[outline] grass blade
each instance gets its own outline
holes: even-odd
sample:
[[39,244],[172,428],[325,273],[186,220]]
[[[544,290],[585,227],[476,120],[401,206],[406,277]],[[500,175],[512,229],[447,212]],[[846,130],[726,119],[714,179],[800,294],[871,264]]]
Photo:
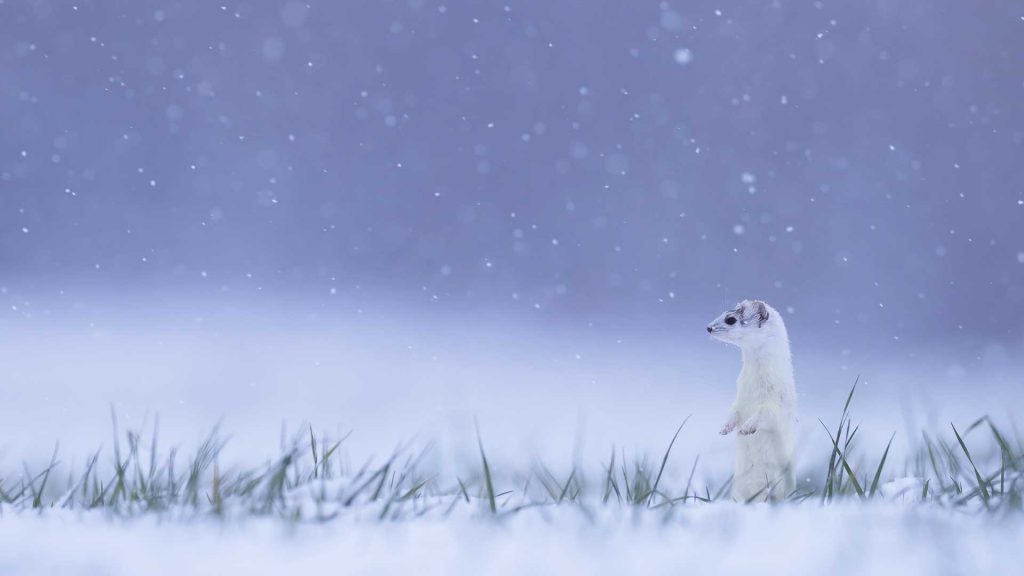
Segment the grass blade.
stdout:
[[957,439],[973,470],[978,484],[978,488],[981,495],[986,504],[987,504],[990,497],[985,481],[975,465],[972,457],[962,438],[956,428],[951,421],[951,426]]
[[657,476],[648,496],[647,505],[649,507],[657,490],[673,446],[678,437],[679,434],[691,416],[689,414],[678,427],[667,449],[663,456],[662,461]]
[[886,448],[883,454],[875,473],[870,489],[869,496],[872,497],[875,495],[884,466],[892,443],[896,433],[894,432],[887,444]]
[[495,490],[494,492],[493,480],[490,466],[486,456],[479,430],[477,426],[477,437],[483,469],[485,487],[489,508],[492,514],[496,514],[497,512]]

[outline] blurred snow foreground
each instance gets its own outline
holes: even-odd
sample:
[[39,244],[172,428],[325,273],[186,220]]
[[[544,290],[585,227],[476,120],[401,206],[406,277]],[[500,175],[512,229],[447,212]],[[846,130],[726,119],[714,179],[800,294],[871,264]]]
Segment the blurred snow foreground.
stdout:
[[877,504],[844,504],[827,507],[807,503],[782,506],[722,504],[691,508],[668,522],[655,515],[608,509],[589,514],[572,507],[534,510],[497,521],[464,516],[403,522],[366,522],[352,517],[324,524],[285,524],[265,519],[240,522],[163,522],[151,516],[116,522],[95,513],[67,512],[4,514],[0,526],[0,573],[11,576],[35,574],[171,575],[276,574],[519,574],[784,574],[793,575],[898,574],[902,576],[948,574],[1013,574],[1024,532],[1021,516],[1001,520],[944,510]]
[[[329,330],[293,329],[284,321],[246,332],[208,323],[200,330],[10,331],[0,334],[5,406],[17,406],[0,418],[0,576],[48,574],[300,574],[314,570],[336,573],[389,574],[1016,574],[1014,544],[1024,541],[1024,443],[1011,421],[1024,401],[1014,370],[970,372],[970,395],[958,377],[879,368],[852,396],[846,376],[836,377],[834,359],[806,351],[802,357],[802,412],[796,492],[778,505],[733,503],[728,496],[733,444],[716,434],[731,393],[737,360],[730,350],[712,348],[702,362],[678,353],[678,341],[655,338],[611,346],[600,340],[493,328],[462,335],[463,324],[357,325],[358,339]],[[229,435],[203,433],[224,414]],[[978,419],[994,409],[993,398],[1010,414]],[[671,432],[692,412],[677,438]],[[111,434],[110,403],[118,417]],[[681,347],[697,350],[703,339]]]
[[[922,474],[882,482],[888,446],[876,467],[850,464],[853,433],[845,410],[821,485],[808,478],[782,504],[736,503],[727,498],[729,482],[694,476],[696,460],[688,477],[665,472],[672,445],[658,461],[611,456],[600,475],[589,474],[581,467],[554,470],[539,462],[528,468],[495,470],[481,442],[476,471],[436,468],[427,457],[429,450],[399,449],[387,460],[351,465],[338,449],[342,442],[308,435],[308,442],[297,441],[278,458],[261,467],[220,469],[217,456],[224,444],[214,432],[188,459],[152,457],[139,436],[129,432],[127,447],[115,441],[113,473],[90,457],[83,472],[61,479],[56,455],[41,472],[26,467],[23,477],[0,482],[0,574],[181,575],[342,573],[347,574],[783,574],[790,575],[901,574],[1016,574],[1017,547],[1024,539],[1022,452],[1017,441],[1008,439],[991,421],[981,420],[953,441],[943,437],[929,438],[925,452],[908,458],[904,467]],[[981,448],[985,423],[999,451]]]
[[[956,425],[928,426],[928,433],[887,434],[884,402],[870,402],[872,421],[862,428],[849,411],[859,405],[850,389],[832,406],[806,408],[809,414],[827,414],[823,424],[805,417],[804,452],[798,464],[798,485],[787,501],[774,505],[733,503],[729,498],[729,444],[715,444],[718,412],[699,411],[675,437],[649,431],[671,420],[679,408],[638,394],[643,404],[627,410],[630,398],[586,388],[589,403],[618,407],[594,414],[586,436],[602,439],[570,450],[550,449],[558,438],[573,437],[555,426],[566,421],[546,404],[497,402],[507,419],[481,409],[480,429],[457,429],[464,451],[427,434],[422,442],[402,443],[389,454],[379,448],[391,439],[385,432],[405,421],[393,414],[370,433],[315,433],[313,426],[294,427],[269,444],[214,431],[192,449],[155,421],[149,433],[115,421],[113,437],[82,453],[92,440],[79,419],[28,421],[16,411],[6,423],[17,448],[34,443],[23,431],[45,428],[62,441],[58,453],[37,451],[20,462],[7,454],[0,467],[0,576],[51,574],[113,575],[296,574],[317,571],[347,574],[833,574],[1018,574],[1016,545],[1024,541],[1024,440],[1000,419],[953,417]],[[543,431],[544,445],[527,458],[511,441],[531,426]],[[382,394],[378,386],[366,396],[394,413],[403,397]],[[299,399],[306,411],[324,406],[311,395]],[[708,394],[700,389],[682,388],[671,396]],[[420,397],[405,414],[428,404]],[[504,386],[487,390],[489,401],[503,390]],[[975,406],[947,403],[966,413]],[[694,406],[727,404],[705,399]],[[605,429],[618,418],[621,428]],[[261,457],[276,445],[275,456]],[[634,441],[646,437],[654,447]]]

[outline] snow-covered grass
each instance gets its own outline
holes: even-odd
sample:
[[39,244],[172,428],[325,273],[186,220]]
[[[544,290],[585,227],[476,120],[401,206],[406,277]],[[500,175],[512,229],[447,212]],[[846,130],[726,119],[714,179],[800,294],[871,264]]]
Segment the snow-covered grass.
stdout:
[[[0,477],[0,573],[211,574],[240,570],[262,574],[336,568],[346,573],[527,573],[568,571],[588,573],[671,573],[683,567],[693,573],[891,573],[1007,573],[1010,545],[1024,537],[1024,452],[1020,438],[985,417],[962,427],[922,434],[919,446],[901,463],[889,460],[889,446],[861,446],[848,399],[835,425],[821,424],[833,448],[802,474],[797,490],[781,504],[731,502],[726,471],[701,469],[700,462],[673,463],[675,437],[666,439],[666,451],[648,458],[612,449],[603,461],[552,466],[537,461],[517,467],[495,466],[481,437],[476,461],[447,466],[431,456],[431,446],[401,446],[386,457],[353,463],[344,456],[347,439],[319,436],[309,428],[282,441],[281,456],[260,466],[220,468],[220,454],[227,440],[216,430],[186,457],[160,447],[158,433],[117,432],[110,453],[96,451],[79,470],[63,466],[57,453],[46,467]],[[665,474],[682,464],[683,474]]]
[[[101,511],[119,517],[154,515],[177,518],[218,517],[276,517],[292,521],[327,521],[343,516],[395,521],[424,517],[446,518],[454,514],[507,517],[528,509],[570,506],[589,514],[603,508],[635,508],[653,516],[674,517],[681,509],[729,501],[730,480],[724,473],[716,482],[713,471],[698,471],[699,457],[692,462],[688,474],[670,479],[664,474],[678,436],[685,433],[685,421],[658,456],[632,456],[612,448],[604,462],[551,467],[539,461],[514,469],[495,468],[478,433],[479,459],[447,468],[431,456],[432,446],[400,446],[387,456],[353,464],[343,457],[346,438],[318,437],[311,427],[283,440],[281,455],[261,466],[221,468],[219,462],[226,440],[217,428],[187,457],[182,457],[176,449],[160,450],[158,423],[147,436],[133,430],[121,435],[114,417],[112,450],[105,460],[101,449],[90,455],[80,471],[61,466],[57,450],[47,466],[35,471],[27,464],[19,476],[0,477],[0,502],[6,512],[65,510]],[[1024,501],[1024,449],[1016,431],[1009,433],[986,416],[960,429],[951,423],[949,432],[922,433],[920,445],[899,465],[889,462],[890,446],[861,448],[850,409],[855,387],[850,392],[834,428],[821,421],[822,433],[827,435],[832,449],[821,457],[819,466],[800,471],[803,480],[787,499],[789,503],[888,500],[914,501],[917,505],[975,511],[1020,512]]]

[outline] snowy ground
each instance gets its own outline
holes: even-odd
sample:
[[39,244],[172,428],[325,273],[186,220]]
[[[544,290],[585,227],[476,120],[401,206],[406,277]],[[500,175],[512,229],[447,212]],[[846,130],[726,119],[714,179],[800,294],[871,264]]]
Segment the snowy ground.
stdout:
[[0,573],[10,576],[45,574],[145,575],[304,574],[322,573],[351,574],[703,574],[873,575],[1019,574],[1019,547],[1024,538],[1023,518],[999,519],[945,511],[915,509],[893,504],[821,507],[810,504],[773,508],[722,504],[691,509],[665,524],[652,517],[633,518],[627,513],[607,514],[593,523],[572,507],[518,515],[500,522],[469,518],[391,523],[339,521],[322,525],[289,526],[270,521],[250,521],[240,524],[160,522],[152,519],[111,521],[89,514],[5,514],[0,524]]
[[[564,326],[528,323],[518,318],[397,312],[383,307],[358,313],[312,315],[294,311],[226,311],[212,307],[143,303],[92,307],[51,316],[43,314],[0,321],[0,365],[5,373],[0,402],[20,408],[0,417],[0,467],[19,468],[23,460],[46,460],[57,442],[65,454],[80,456],[110,442],[110,410],[115,408],[123,428],[147,428],[158,415],[164,445],[194,446],[218,422],[232,437],[225,456],[258,462],[276,455],[282,426],[292,430],[308,425],[336,436],[351,431],[353,457],[390,451],[396,444],[415,438],[436,442],[451,457],[475,452],[475,421],[496,458],[597,459],[613,446],[651,453],[660,452],[680,421],[692,416],[679,445],[681,454],[701,454],[704,463],[729,465],[732,444],[716,435],[733,395],[740,361],[737,351],[707,338],[703,318],[673,319],[662,332],[626,325]],[[866,444],[882,447],[892,432],[897,432],[897,452],[924,429],[941,429],[988,414],[1003,421],[1024,408],[1023,351],[967,349],[954,353],[920,345],[929,355],[885,355],[873,350],[823,345],[812,335],[796,333],[793,338],[800,403],[801,453],[814,456],[828,445],[817,420],[834,421],[854,379],[861,378],[854,412]]]
[[[311,427],[335,439],[352,430],[343,457],[356,464],[410,439],[418,446],[434,444],[428,467],[461,474],[478,467],[476,424],[499,475],[541,460],[559,475],[576,463],[597,476],[613,445],[631,458],[645,453],[658,461],[678,423],[691,414],[664,473],[678,495],[698,455],[697,483],[728,476],[732,441],[716,434],[740,363],[735,351],[707,341],[697,318],[680,324],[697,328],[677,334],[648,334],[626,327],[591,331],[522,325],[500,318],[447,319],[376,316],[252,318],[178,315],[173,311],[142,319],[94,314],[57,324],[42,316],[6,322],[0,335],[0,362],[4,367],[3,405],[19,407],[0,418],[0,478],[17,479],[25,461],[37,472],[60,443],[62,470],[82,468],[89,452],[98,448],[109,466],[111,446],[110,407],[116,409],[121,429],[148,429],[159,413],[160,447],[177,446],[187,455],[218,421],[229,440],[220,460],[222,470],[279,457],[281,436]],[[690,503],[668,516],[622,507],[543,506],[493,520],[474,506],[451,516],[379,522],[373,514],[348,514],[324,523],[295,523],[271,517],[183,520],[148,514],[125,519],[97,512],[0,508],[0,574],[274,574],[330,571],[361,574],[533,574],[537,573],[644,574],[1014,574],[1017,549],[1024,538],[1024,513],[983,513],[887,502],[844,502],[824,507],[816,499],[774,507]],[[896,438],[885,480],[903,474],[907,448],[925,429],[948,435],[951,421],[963,427],[986,413],[1005,423],[1024,408],[1024,395],[1014,354],[920,357],[851,357],[803,338],[795,341],[801,414],[798,467],[812,472],[824,466],[829,446],[817,418],[833,427],[856,374],[863,377],[852,409],[866,463],[873,466],[892,432]],[[439,484],[454,485],[450,472]],[[505,476],[503,488],[518,486]]]

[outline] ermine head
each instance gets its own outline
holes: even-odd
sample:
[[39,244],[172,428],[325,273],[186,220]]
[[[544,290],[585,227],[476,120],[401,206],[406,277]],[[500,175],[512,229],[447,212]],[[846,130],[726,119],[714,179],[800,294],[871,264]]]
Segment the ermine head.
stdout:
[[781,318],[775,310],[760,300],[744,300],[731,309],[723,313],[707,326],[707,332],[714,338],[743,348],[759,346],[774,337],[786,334]]

